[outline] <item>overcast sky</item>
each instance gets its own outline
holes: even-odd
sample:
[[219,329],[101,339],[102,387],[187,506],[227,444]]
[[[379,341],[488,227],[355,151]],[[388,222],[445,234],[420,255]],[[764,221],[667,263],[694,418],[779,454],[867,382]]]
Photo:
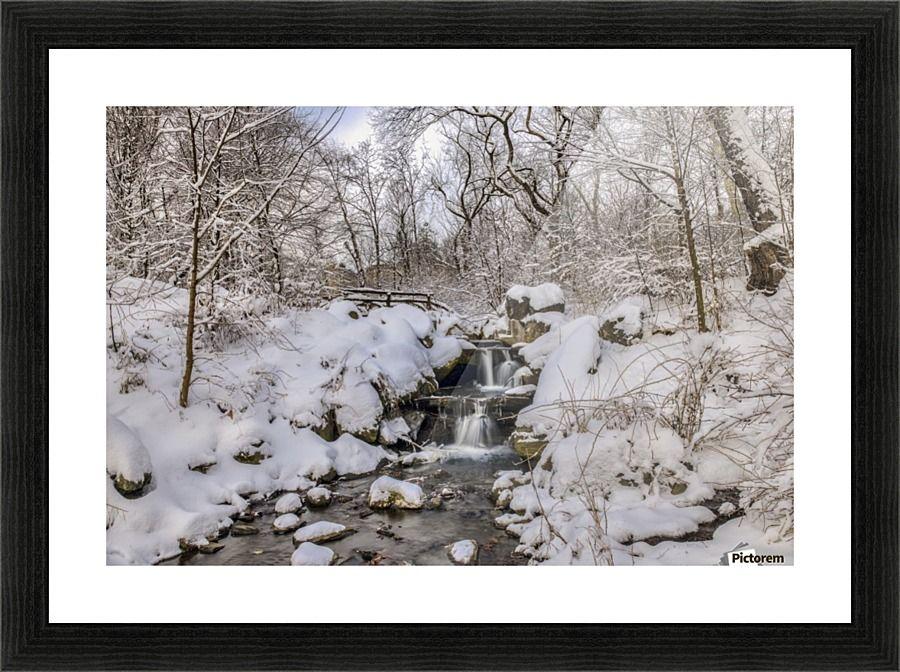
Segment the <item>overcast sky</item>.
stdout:
[[373,130],[369,123],[368,116],[370,109],[369,107],[347,107],[344,112],[343,116],[332,135],[332,137],[348,146],[354,145],[371,137]]
[[[375,142],[374,131],[369,121],[369,112],[377,108],[367,107],[346,107],[340,121],[329,137],[345,145],[349,148],[365,140]],[[419,151],[425,151],[434,156],[440,151],[441,139],[437,127],[429,127],[415,145]],[[313,114],[319,113],[323,122],[332,112],[335,107],[301,107],[300,109]]]

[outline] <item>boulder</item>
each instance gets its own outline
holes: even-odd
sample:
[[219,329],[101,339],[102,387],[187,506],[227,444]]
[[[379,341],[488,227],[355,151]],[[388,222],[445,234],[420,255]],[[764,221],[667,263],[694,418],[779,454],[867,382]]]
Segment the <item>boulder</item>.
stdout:
[[107,448],[106,470],[108,475],[113,481],[113,485],[120,494],[133,497],[139,495],[142,491],[152,480],[152,465],[148,451],[135,433],[125,424],[116,418],[107,417]]
[[479,549],[477,541],[470,539],[455,542],[448,547],[448,556],[453,564],[460,565],[472,565],[477,563]]
[[425,496],[422,488],[411,482],[398,480],[388,476],[381,476],[371,484],[368,499],[369,506],[374,509],[398,508],[403,509],[422,509],[425,503]]
[[565,300],[563,292],[559,286],[551,283],[545,283],[537,286],[516,285],[510,288],[506,295],[505,308],[508,319],[513,320],[522,320],[535,313],[542,312],[565,312]]
[[439,386],[443,386],[448,387],[456,385],[467,367],[471,358],[472,354],[475,350],[471,348],[463,348],[459,355],[446,363],[434,369],[434,376]]
[[293,541],[297,544],[308,542],[319,544],[337,540],[354,533],[354,530],[343,525],[326,521],[318,521],[309,525],[302,527],[295,531],[293,537]]
[[330,549],[310,542],[305,542],[300,544],[291,556],[291,565],[296,566],[304,566],[329,565],[333,564],[336,559],[334,552]]
[[299,495],[295,493],[287,493],[278,499],[275,505],[275,512],[279,514],[295,513],[301,509],[303,505],[303,501]]
[[426,420],[426,415],[423,411],[415,409],[408,409],[404,411],[402,416],[409,429],[409,436],[413,441],[417,441],[421,430]]
[[525,322],[523,338],[524,342],[530,343],[536,340],[545,334],[548,333],[551,327],[549,323],[539,320],[528,320]]
[[603,314],[599,335],[602,339],[625,346],[630,345],[638,341],[643,337],[646,299],[640,296],[632,296],[621,301]]
[[288,513],[277,517],[272,523],[273,527],[277,533],[287,533],[292,532],[300,527],[301,521],[297,515],[293,513]]
[[213,554],[218,552],[225,548],[224,544],[216,542],[208,542],[207,544],[199,546],[198,551],[203,554]]
[[353,436],[369,444],[376,444],[378,441],[380,431],[380,424],[373,427],[366,428],[352,433]]
[[235,537],[256,535],[259,534],[259,529],[253,525],[241,521],[237,521],[230,527],[230,534]]
[[235,460],[241,463],[246,464],[258,465],[264,460],[271,457],[265,447],[265,442],[261,440],[257,440],[250,443],[249,445],[235,453],[233,456]]
[[322,508],[326,507],[331,503],[333,494],[328,488],[319,486],[310,489],[306,493],[306,502],[309,507],[316,508]]
[[327,441],[333,441],[340,435],[336,424],[334,411],[332,410],[326,413],[319,425],[311,427],[314,432],[323,439]]
[[521,457],[525,459],[537,458],[549,442],[544,438],[535,436],[532,432],[516,430],[510,437],[511,446],[516,453]]

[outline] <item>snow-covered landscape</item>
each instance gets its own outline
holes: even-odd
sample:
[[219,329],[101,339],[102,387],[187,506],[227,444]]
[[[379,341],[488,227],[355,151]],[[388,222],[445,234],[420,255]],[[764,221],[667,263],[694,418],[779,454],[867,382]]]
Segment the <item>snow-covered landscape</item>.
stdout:
[[405,108],[134,108],[107,109],[107,564],[446,565],[720,565],[739,548],[793,563],[793,118],[791,108],[435,107]]

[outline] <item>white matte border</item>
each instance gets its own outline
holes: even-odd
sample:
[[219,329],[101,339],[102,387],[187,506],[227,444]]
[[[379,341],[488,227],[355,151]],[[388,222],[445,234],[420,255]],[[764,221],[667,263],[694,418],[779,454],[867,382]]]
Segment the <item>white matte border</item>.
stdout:
[[[520,622],[850,622],[850,50],[52,50],[50,56],[50,605],[50,622],[366,622]],[[790,567],[542,567],[108,567],[105,563],[105,364],[104,360],[105,214],[105,105],[238,104],[262,105],[543,104],[640,105],[792,105],[795,109],[796,297],[795,310],[796,516],[795,565]]]

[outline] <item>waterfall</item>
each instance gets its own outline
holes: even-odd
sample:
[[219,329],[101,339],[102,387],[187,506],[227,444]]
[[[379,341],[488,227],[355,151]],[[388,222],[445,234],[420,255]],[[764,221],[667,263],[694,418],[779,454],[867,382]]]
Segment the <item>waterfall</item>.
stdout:
[[494,378],[500,386],[507,388],[514,384],[513,377],[514,373],[518,370],[519,366],[511,357],[509,350],[502,350],[503,359],[496,367],[494,374]]
[[477,376],[477,381],[480,386],[485,387],[494,387],[495,385],[493,357],[494,349],[486,349],[478,349]]
[[512,358],[508,349],[502,348],[482,348],[477,351],[476,372],[476,380],[478,385],[483,388],[502,388],[509,387],[512,382],[513,375],[519,366]]
[[[482,448],[498,445],[496,422],[487,414],[487,398],[464,399],[455,425],[454,444],[458,446]],[[466,412],[469,404],[465,402],[470,402],[472,406],[471,412]]]

